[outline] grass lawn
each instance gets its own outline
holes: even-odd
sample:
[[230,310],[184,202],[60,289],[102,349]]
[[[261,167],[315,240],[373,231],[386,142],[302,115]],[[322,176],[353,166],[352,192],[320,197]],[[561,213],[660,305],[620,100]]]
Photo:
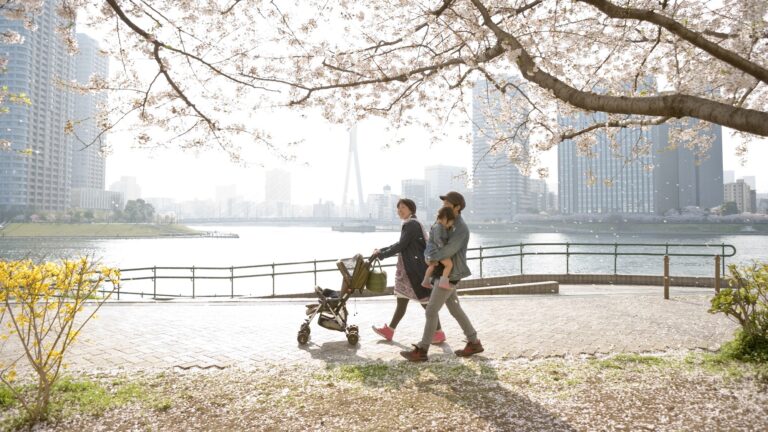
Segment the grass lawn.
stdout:
[[183,225],[169,225],[114,223],[71,224],[47,223],[12,223],[5,226],[0,232],[0,237],[85,237],[100,238],[123,237],[158,237],[174,235],[191,235],[201,233]]

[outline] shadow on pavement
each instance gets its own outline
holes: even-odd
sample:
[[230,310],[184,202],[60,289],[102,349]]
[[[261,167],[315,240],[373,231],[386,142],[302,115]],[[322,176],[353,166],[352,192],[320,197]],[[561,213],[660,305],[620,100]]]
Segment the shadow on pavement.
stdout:
[[335,361],[358,362],[366,361],[368,360],[356,354],[360,347],[359,344],[352,346],[346,340],[340,341],[323,342],[322,344],[313,343],[311,339],[307,345],[298,345],[299,349],[308,352],[312,358],[324,361]]

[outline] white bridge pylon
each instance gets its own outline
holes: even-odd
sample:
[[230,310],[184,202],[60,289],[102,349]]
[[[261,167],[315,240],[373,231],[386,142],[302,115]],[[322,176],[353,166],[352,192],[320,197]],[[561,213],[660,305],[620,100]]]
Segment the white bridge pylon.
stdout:
[[362,187],[360,166],[359,162],[357,146],[357,124],[349,130],[349,151],[348,155],[344,189],[342,200],[342,204],[344,208],[347,208],[348,204],[347,198],[351,166],[354,159],[354,167],[356,175],[357,193],[357,202],[358,216],[365,215]]

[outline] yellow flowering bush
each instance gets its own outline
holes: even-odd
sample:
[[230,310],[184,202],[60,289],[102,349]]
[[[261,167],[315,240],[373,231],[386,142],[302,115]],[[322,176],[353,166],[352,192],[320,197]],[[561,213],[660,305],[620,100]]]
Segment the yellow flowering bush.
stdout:
[[[16,339],[22,348],[19,356],[5,364],[0,364],[0,381],[11,390],[32,422],[39,420],[46,414],[52,387],[61,374],[65,354],[87,323],[119,284],[119,270],[103,267],[88,256],[79,259],[54,262],[36,263],[30,260],[0,261],[0,337],[4,342],[11,338]],[[15,380],[18,361],[25,359],[36,375],[36,386],[31,395],[16,387]]]

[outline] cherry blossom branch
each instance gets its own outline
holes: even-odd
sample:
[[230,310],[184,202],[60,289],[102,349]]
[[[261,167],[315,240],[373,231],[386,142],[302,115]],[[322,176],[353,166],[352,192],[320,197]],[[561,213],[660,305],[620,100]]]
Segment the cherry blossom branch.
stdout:
[[579,130],[566,132],[559,135],[560,141],[565,141],[595,130],[605,128],[625,128],[637,126],[651,126],[663,124],[671,120],[671,117],[659,117],[652,119],[636,119],[614,120],[603,122],[595,123],[589,126]]
[[768,70],[760,65],[745,58],[736,53],[708,40],[700,33],[691,30],[672,18],[657,13],[651,10],[623,7],[614,4],[607,0],[575,0],[593,6],[611,18],[624,19],[633,19],[654,24],[668,31],[718,59],[768,84]]
[[502,29],[493,21],[487,8],[478,0],[471,0],[482,16],[484,25],[491,29],[501,43],[497,45],[500,51],[507,50],[518,53],[516,63],[524,78],[551,92],[555,97],[581,109],[621,114],[632,114],[661,117],[694,117],[738,130],[763,136],[768,136],[768,113],[755,110],[737,107],[691,95],[677,94],[643,97],[620,97],[597,94],[578,90],[555,77],[539,69],[533,59],[516,37]]
[[232,11],[234,7],[238,5],[242,0],[234,0],[233,4],[228,7],[227,9],[222,12],[222,15],[225,15]]

